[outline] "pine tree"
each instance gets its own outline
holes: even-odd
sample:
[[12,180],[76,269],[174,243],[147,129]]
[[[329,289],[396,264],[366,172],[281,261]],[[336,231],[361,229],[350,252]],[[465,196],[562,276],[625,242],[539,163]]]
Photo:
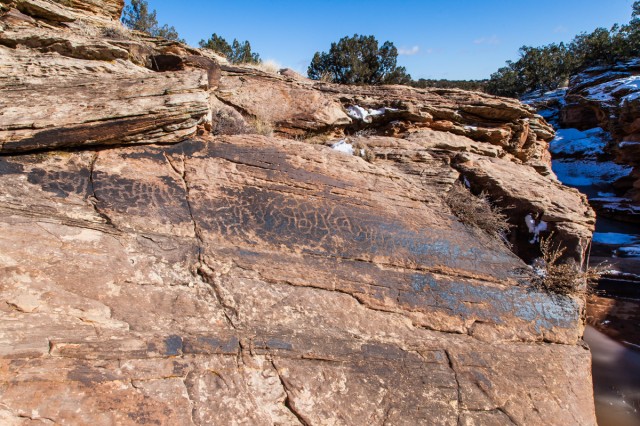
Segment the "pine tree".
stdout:
[[406,72],[406,68],[397,66],[397,48],[389,41],[385,42],[382,47],[378,47],[378,42],[374,36],[360,36],[356,34],[352,37],[344,37],[337,43],[332,43],[329,52],[316,52],[308,69],[309,78],[317,80],[324,79],[343,84],[405,84],[411,82],[411,77]]
[[199,43],[200,47],[212,50],[226,57],[232,64],[249,63],[260,63],[261,61],[259,54],[252,52],[249,41],[240,42],[236,39],[234,39],[231,45],[223,38],[214,33],[209,40],[201,40]]
[[506,66],[500,69],[492,75],[487,87],[489,93],[504,96],[518,97],[529,91],[554,89],[565,83],[570,76],[587,67],[603,65],[612,65],[618,62],[639,57],[640,53],[640,1],[634,1],[632,8],[632,18],[628,24],[624,25],[615,24],[610,29],[602,28],[597,28],[590,33],[584,32],[576,36],[569,45],[551,43],[545,46],[537,47],[523,46],[520,50],[520,59],[515,62],[508,61]]
[[154,37],[162,37],[171,40],[185,42],[180,39],[176,29],[172,26],[164,25],[160,27],[157,20],[157,14],[155,10],[149,12],[148,4],[146,0],[130,0],[130,3],[126,5],[123,11],[123,15],[121,20],[124,25],[130,29],[138,31],[144,32]]

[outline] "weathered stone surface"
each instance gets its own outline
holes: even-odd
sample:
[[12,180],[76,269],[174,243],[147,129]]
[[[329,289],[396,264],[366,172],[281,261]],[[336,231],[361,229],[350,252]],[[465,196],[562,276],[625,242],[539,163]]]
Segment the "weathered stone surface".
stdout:
[[34,17],[56,22],[71,22],[76,19],[75,15],[66,8],[59,6],[54,2],[45,0],[17,0],[16,5],[17,9],[24,13]]
[[20,28],[13,31],[3,31],[0,35],[0,44],[12,48],[27,48],[36,49],[42,53],[55,52],[73,58],[104,61],[112,61],[118,59],[122,59],[126,60],[130,57],[128,51],[104,41],[99,41],[79,38],[77,39],[70,39],[62,35],[53,34],[49,31],[37,28]]
[[[550,157],[547,150],[547,141],[553,137],[553,129],[530,109],[517,101],[499,98],[476,92],[469,92],[453,89],[417,89],[404,86],[358,87],[348,87],[323,83],[318,83],[314,86],[320,91],[333,94],[347,107],[355,105],[369,109],[390,108],[385,113],[373,118],[373,126],[368,126],[355,122],[355,130],[359,130],[363,127],[383,127],[385,133],[391,135],[418,127],[429,127],[435,130],[444,131],[468,137],[474,140],[500,146],[508,152],[535,167],[542,174],[550,174]],[[404,121],[404,125],[397,124]]]
[[119,20],[124,6],[124,0],[53,0],[60,4],[71,7],[77,10],[93,14],[107,17],[117,21]]
[[28,15],[48,22],[61,23],[66,23],[95,16],[112,20],[119,20],[124,6],[124,0],[107,0],[103,1],[93,0],[2,0],[0,3],[5,3],[9,7],[13,7]]
[[554,179],[537,174],[534,170],[526,166],[514,168],[511,163],[499,158],[490,158],[473,154],[464,154],[455,159],[455,166],[471,184],[472,188],[478,188],[488,192],[492,199],[501,200],[500,204],[507,208],[512,222],[516,227],[511,233],[516,251],[521,258],[532,259],[539,256],[537,238],[531,232],[524,219],[528,215],[538,223],[543,220],[546,224],[546,231],[555,233],[555,237],[567,248],[567,253],[581,263],[585,260],[595,222],[595,215],[588,203],[586,196],[575,190],[570,190]]
[[0,88],[0,107],[5,112],[0,118],[0,153],[6,153],[66,147],[144,142],[175,142],[195,133],[198,124],[207,119],[209,114],[206,75],[197,69],[191,72],[152,74],[138,77],[110,78],[97,81],[73,81],[56,84],[35,85]]
[[[443,199],[462,172],[481,189],[504,190],[516,202],[543,211],[570,238],[587,238],[590,212],[549,177],[545,143],[553,133],[544,121],[517,102],[468,92],[337,86],[225,64],[214,54],[110,27],[123,3],[87,1],[57,2],[76,20],[54,24],[40,12],[3,8],[0,17],[0,144],[0,422],[8,424],[52,423],[69,424],[595,424],[589,354],[582,346],[584,299],[550,295],[533,288],[527,265],[500,241],[459,222]],[[324,147],[346,136],[348,141],[361,144],[371,162]],[[517,182],[536,183],[548,189],[543,201],[522,201],[535,193],[512,188]],[[385,110],[368,121],[348,116],[354,106]],[[246,134],[260,130],[290,137],[283,139]],[[470,179],[486,172],[491,179]]]
[[[550,157],[547,150],[547,141],[553,137],[553,129],[529,108],[516,101],[489,96],[485,94],[456,90],[417,89],[404,86],[369,87],[351,87],[313,82],[304,79],[273,75],[236,67],[223,66],[220,86],[216,94],[219,99],[240,111],[248,121],[257,120],[271,123],[276,131],[286,135],[308,136],[331,129],[342,130],[349,133],[370,129],[386,135],[395,135],[425,127],[469,137],[474,140],[503,147],[506,151],[535,167],[542,174],[550,174]],[[371,121],[361,121],[346,114],[348,108],[357,106],[371,111],[386,108],[384,113],[372,117]]]
[[224,66],[221,81],[215,96],[223,102],[242,112],[249,124],[253,124],[257,121],[273,124],[276,130],[295,135],[303,135],[308,132],[316,133],[342,127],[351,122],[340,103],[312,88],[308,82],[302,81],[289,77],[281,77],[251,69]]
[[[0,390],[8,416],[30,415],[55,421],[141,423],[141,419],[201,423],[242,419],[258,424],[334,421],[349,424],[372,422],[457,424],[458,419],[510,418],[515,422],[555,423],[560,419],[592,423],[588,352],[575,345],[580,334],[580,303],[569,298],[562,301],[531,289],[517,272],[524,265],[505,248],[457,224],[454,218],[438,215],[442,201],[433,199],[433,208],[411,198],[410,185],[392,166],[376,165],[322,147],[251,136],[187,142],[171,147],[116,148],[92,153],[26,155],[1,159],[2,226],[12,231],[0,233],[5,321],[1,337],[7,385]],[[544,347],[542,339],[566,344]],[[565,404],[582,408],[567,412]]]

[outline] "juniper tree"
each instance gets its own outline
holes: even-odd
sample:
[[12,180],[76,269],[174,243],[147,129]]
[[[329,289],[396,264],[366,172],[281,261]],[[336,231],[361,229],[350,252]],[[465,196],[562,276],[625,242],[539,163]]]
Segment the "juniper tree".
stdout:
[[228,61],[235,64],[242,63],[260,63],[261,61],[259,54],[251,51],[251,46],[249,41],[240,42],[236,39],[234,39],[231,45],[223,38],[214,33],[208,40],[201,40],[199,43],[200,47],[210,49],[226,57]]
[[332,43],[329,52],[316,52],[308,69],[308,77],[317,80],[326,78],[335,83],[348,84],[405,84],[411,82],[411,77],[406,72],[406,68],[397,66],[398,51],[392,42],[386,41],[380,48],[374,36],[360,36],[356,34],[352,37],[344,37],[337,43]]
[[171,40],[182,41],[179,36],[176,30],[173,26],[164,25],[160,27],[157,20],[157,14],[155,10],[150,12],[147,1],[143,0],[130,0],[130,2],[125,6],[121,20],[124,25],[130,29],[138,31],[144,32],[154,37],[162,37]]

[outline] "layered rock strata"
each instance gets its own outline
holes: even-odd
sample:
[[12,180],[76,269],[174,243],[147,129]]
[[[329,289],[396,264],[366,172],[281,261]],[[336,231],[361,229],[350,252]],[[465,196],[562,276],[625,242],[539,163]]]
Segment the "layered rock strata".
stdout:
[[[104,36],[103,28],[117,28],[115,8],[95,9],[95,2],[52,2],[38,1],[2,3],[0,150],[0,418],[4,424],[60,423],[80,424],[595,424],[589,352],[582,344],[584,299],[544,293],[533,286],[530,268],[501,241],[459,222],[443,199],[454,181],[466,178],[474,191],[486,190],[518,205],[514,225],[530,213],[578,242],[570,251],[579,258],[593,224],[593,214],[578,193],[560,186],[549,172],[546,143],[553,133],[543,120],[518,102],[458,91],[426,91],[403,88],[348,88],[229,65],[208,53],[126,32],[115,41]],[[18,27],[72,41],[71,46],[108,45],[128,53],[108,60],[89,49],[50,49],[20,41]],[[325,146],[344,138],[372,154],[369,161]],[[515,230],[516,246],[530,243],[527,230]]]
[[611,134],[611,140],[605,151],[614,157],[617,163],[635,168],[628,177],[619,181],[617,185],[624,193],[624,198],[628,199],[627,214],[613,211],[608,212],[603,208],[603,213],[610,214],[636,222],[640,220],[640,175],[638,159],[640,152],[640,60],[633,60],[611,66],[593,67],[573,77],[562,101],[554,106],[560,110],[559,118],[561,126],[575,128],[582,130],[600,127]]

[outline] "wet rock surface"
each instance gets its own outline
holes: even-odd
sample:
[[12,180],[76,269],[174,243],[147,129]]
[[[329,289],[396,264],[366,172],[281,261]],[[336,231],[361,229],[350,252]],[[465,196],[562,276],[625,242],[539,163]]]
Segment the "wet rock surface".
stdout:
[[[592,226],[592,213],[574,192],[557,184],[550,172],[545,143],[554,135],[544,120],[517,102],[467,92],[333,86],[226,64],[209,53],[135,34],[113,39],[99,32],[115,23],[119,1],[97,10],[95,2],[3,2],[1,48],[0,175],[0,421],[7,424],[65,423],[77,424],[595,424],[589,353],[582,345],[584,299],[547,294],[533,287],[529,267],[500,240],[460,223],[443,200],[453,182],[467,178],[473,191],[489,190],[522,208],[509,217],[516,225],[531,208],[578,243],[570,253],[580,259]],[[521,204],[533,194],[509,188],[507,175],[548,188],[542,201]],[[357,147],[351,156],[328,147],[340,139]],[[96,45],[127,54],[112,60],[96,54]],[[27,43],[53,36],[74,42]],[[530,235],[516,232],[514,238],[528,242]]]

